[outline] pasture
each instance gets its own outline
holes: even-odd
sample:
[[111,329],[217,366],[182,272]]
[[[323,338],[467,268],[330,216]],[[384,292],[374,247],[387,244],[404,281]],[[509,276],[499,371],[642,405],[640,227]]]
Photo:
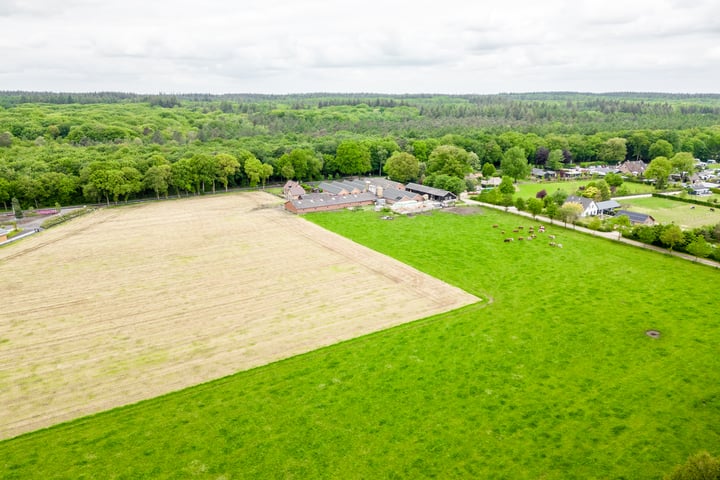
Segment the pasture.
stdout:
[[[535,197],[538,192],[544,189],[550,195],[559,190],[569,195],[575,193],[579,187],[587,185],[593,179],[577,180],[546,182],[522,182],[517,185],[516,195],[523,198]],[[654,186],[628,182],[623,182],[622,187],[628,190],[629,195],[649,193],[654,192]]]
[[0,291],[4,292],[0,318],[0,439],[64,421],[163,394],[363,334],[475,302],[478,298],[276,208],[279,200],[267,194],[259,193],[179,200],[99,211],[0,250]]
[[651,215],[657,222],[665,224],[674,223],[684,229],[689,229],[707,225],[714,225],[720,222],[720,206],[711,211],[710,207],[698,205],[657,197],[643,197],[641,198],[628,198],[620,200],[623,209],[634,211]]
[[[659,478],[699,449],[720,453],[720,358],[720,322],[716,313],[718,271],[682,260],[552,226],[534,241],[502,242],[510,231],[531,221],[493,210],[479,210],[479,214],[463,216],[442,212],[383,222],[375,212],[337,212],[307,215],[311,221],[486,299],[482,302],[330,346],[175,393],[33,433],[0,443],[0,477],[123,478],[540,478]],[[553,234],[565,248],[551,247],[545,236]],[[659,339],[646,335],[647,330],[660,331]]]

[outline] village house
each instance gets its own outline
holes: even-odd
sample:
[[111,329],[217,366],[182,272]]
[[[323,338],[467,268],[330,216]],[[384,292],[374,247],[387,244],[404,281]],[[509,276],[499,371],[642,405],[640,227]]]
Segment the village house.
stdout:
[[583,211],[580,215],[580,217],[595,216],[598,214],[598,207],[594,200],[589,198],[571,195],[572,196],[568,196],[564,204],[571,203],[576,203],[582,205]]
[[688,193],[692,195],[699,196],[704,196],[713,194],[708,187],[703,184],[695,184],[688,187]]
[[638,176],[642,176],[647,168],[647,164],[642,161],[630,161],[628,160],[619,165],[618,170],[621,173],[628,175]]
[[542,179],[546,180],[549,179],[554,178],[557,176],[556,172],[555,172],[551,170],[547,170],[536,168],[532,168],[531,173],[532,176],[538,179]]

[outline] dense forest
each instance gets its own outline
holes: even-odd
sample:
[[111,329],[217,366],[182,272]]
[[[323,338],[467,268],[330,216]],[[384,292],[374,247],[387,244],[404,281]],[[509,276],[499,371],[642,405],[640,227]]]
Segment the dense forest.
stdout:
[[361,174],[381,174],[386,161],[396,152],[409,153],[421,163],[421,177],[432,153],[440,146],[451,145],[468,152],[471,166],[478,171],[485,163],[499,166],[509,149],[515,155],[520,149],[531,164],[546,165],[557,151],[562,163],[617,163],[627,159],[650,160],[659,154],[669,157],[683,151],[703,160],[720,157],[720,95],[681,95],[642,93],[588,94],[564,92],[485,95],[399,95],[314,93],[298,95],[206,94],[151,95],[111,92],[82,93],[0,92],[0,199],[6,210],[14,197],[24,208],[94,202],[109,202],[144,196],[186,195],[291,178],[306,180]]

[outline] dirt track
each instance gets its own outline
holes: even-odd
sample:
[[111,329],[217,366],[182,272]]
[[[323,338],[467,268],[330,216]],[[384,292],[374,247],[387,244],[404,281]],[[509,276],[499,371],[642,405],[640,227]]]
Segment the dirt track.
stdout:
[[180,200],[98,211],[0,250],[0,291],[4,292],[0,320],[0,438],[6,438],[77,417],[148,398],[384,328],[476,302],[475,297],[276,208],[278,198],[260,193]]

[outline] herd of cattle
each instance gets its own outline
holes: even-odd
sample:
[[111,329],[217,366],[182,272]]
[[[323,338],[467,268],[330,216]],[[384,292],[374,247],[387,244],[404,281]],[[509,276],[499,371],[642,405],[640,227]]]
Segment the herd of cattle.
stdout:
[[[542,224],[536,228],[533,226],[529,226],[527,230],[528,234],[525,236],[518,236],[516,240],[521,241],[527,240],[528,241],[535,240],[538,234],[545,233],[545,228]],[[551,240],[553,240],[549,242],[549,246],[561,248],[564,246],[563,245],[554,241],[556,238],[555,234],[546,236]],[[525,230],[523,226],[519,226],[511,232],[515,233],[520,233]],[[504,243],[509,243],[515,241],[515,237],[504,237]],[[492,228],[499,228],[499,225],[493,223]],[[507,235],[505,231],[500,231],[503,236]]]

